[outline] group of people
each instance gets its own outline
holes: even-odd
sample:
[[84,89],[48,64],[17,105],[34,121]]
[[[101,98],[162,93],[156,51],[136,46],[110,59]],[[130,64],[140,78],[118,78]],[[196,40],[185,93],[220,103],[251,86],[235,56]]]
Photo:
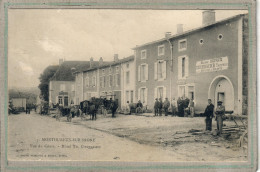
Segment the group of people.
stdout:
[[112,98],[109,99],[111,100],[107,100],[105,97],[103,100],[102,108],[102,112],[105,117],[107,115],[107,111],[110,110],[112,114],[112,118],[115,118],[116,117],[115,114],[118,108],[118,100],[112,100]]
[[218,101],[217,103],[217,107],[214,114],[214,105],[212,103],[211,99],[208,99],[208,104],[206,108],[204,113],[206,117],[205,121],[206,123],[206,130],[211,131],[212,129],[212,120],[214,117],[215,115],[215,119],[217,123],[217,130],[218,134],[220,134],[222,133],[223,121],[225,117],[225,106],[222,105],[222,101]]
[[170,108],[170,103],[168,99],[169,98],[165,98],[165,100],[163,103],[162,100],[160,97],[158,101],[158,98],[155,99],[154,108],[154,116],[162,116],[162,110],[164,110],[165,116],[168,116],[169,106]]

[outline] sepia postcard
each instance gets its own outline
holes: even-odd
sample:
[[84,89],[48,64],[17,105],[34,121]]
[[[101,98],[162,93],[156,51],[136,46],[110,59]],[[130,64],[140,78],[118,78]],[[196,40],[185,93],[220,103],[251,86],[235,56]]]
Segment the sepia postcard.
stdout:
[[1,42],[0,46],[1,94],[1,171],[180,171],[257,171],[258,156],[257,141],[256,78],[256,2],[248,0],[228,1],[149,1],[38,1],[30,0],[26,1],[4,0],[1,3]]

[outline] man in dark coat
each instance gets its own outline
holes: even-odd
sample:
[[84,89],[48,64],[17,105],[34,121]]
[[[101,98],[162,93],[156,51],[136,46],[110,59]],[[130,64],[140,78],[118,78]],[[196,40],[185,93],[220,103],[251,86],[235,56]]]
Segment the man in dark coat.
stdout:
[[211,99],[208,99],[208,104],[206,108],[204,113],[206,117],[205,121],[206,123],[206,130],[212,131],[210,130],[212,130],[212,121],[214,110],[214,105],[212,104]]
[[157,98],[155,99],[154,108],[154,113],[155,115],[153,116],[158,116],[158,110],[159,102]]
[[165,101],[163,103],[163,107],[165,114],[165,116],[168,116],[168,108],[170,107],[170,103],[168,99],[169,98],[165,98]]
[[143,108],[143,105],[140,100],[139,100],[137,104],[136,113],[143,113],[143,109],[142,111]]
[[118,104],[114,101],[112,100],[111,104],[110,105],[110,109],[112,113],[112,118],[116,117],[115,116],[115,113],[118,107]]

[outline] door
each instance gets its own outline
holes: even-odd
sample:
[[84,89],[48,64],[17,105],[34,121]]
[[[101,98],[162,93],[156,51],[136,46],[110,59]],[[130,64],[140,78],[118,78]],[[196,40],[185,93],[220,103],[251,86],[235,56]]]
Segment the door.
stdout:
[[217,101],[222,101],[222,103],[225,107],[225,93],[223,92],[218,92]]
[[68,97],[64,97],[64,106],[68,106]]

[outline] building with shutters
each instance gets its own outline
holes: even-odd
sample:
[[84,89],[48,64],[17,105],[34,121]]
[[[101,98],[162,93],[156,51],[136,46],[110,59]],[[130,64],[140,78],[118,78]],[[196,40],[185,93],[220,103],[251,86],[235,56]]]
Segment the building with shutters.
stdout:
[[75,75],[72,73],[76,70],[83,70],[90,67],[90,62],[88,61],[63,61],[61,58],[59,62],[59,67],[58,69],[51,79],[49,83],[49,104],[52,105],[57,104],[57,103],[64,106],[68,106],[72,104],[75,104],[75,96],[76,92],[75,83]]
[[214,102],[215,106],[220,99],[225,106],[227,111],[232,111],[237,114],[245,114],[247,111],[247,81],[248,42],[248,20],[247,14],[238,15],[219,21],[215,21],[215,11],[204,11],[203,14],[202,26],[188,31],[183,32],[182,25],[178,25],[177,30],[177,34],[173,35],[166,33],[165,38],[144,44],[133,48],[135,53],[136,71],[136,99],[141,101],[149,109],[153,109],[154,102],[155,98],[162,98],[177,99],[181,97],[185,97],[194,99],[196,113],[203,113],[206,106],[208,97]]
[[[91,63],[91,67],[87,69],[75,71],[74,73],[76,77],[75,82],[76,90],[75,99],[77,104],[84,100],[89,100],[93,97],[98,98],[104,98],[116,100],[117,98],[120,108],[125,105],[128,99],[130,103],[134,101],[135,77],[135,72],[131,71],[134,67],[134,56],[126,57],[128,58],[118,59],[118,54],[114,54],[114,61],[110,62],[105,62],[101,57],[98,63]],[[93,59],[90,59],[90,62],[93,62]]]

